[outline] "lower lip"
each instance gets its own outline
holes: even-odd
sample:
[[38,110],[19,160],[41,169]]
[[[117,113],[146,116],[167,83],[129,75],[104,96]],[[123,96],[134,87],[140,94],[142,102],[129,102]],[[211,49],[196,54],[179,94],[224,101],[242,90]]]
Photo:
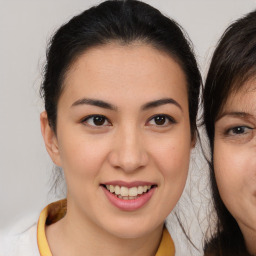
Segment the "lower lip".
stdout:
[[111,193],[104,187],[102,187],[103,190],[105,194],[108,199],[113,205],[121,210],[126,211],[133,211],[137,210],[141,208],[150,200],[152,196],[155,191],[155,187],[154,187],[148,191],[149,192],[143,194],[136,199],[126,200],[118,198],[117,196]]

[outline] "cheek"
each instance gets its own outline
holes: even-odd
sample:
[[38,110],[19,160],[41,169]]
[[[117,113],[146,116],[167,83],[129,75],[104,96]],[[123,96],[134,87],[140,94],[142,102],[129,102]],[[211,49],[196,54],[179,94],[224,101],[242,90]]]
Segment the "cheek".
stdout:
[[215,175],[218,188],[223,201],[226,201],[231,195],[232,197],[232,192],[231,192],[236,185],[238,177],[236,177],[236,173],[234,170],[235,166],[232,162],[232,154],[230,154],[230,150],[226,147],[224,143],[219,142],[218,140],[215,140],[214,145],[213,159]]
[[186,132],[181,134],[184,136],[170,136],[170,138],[163,139],[163,141],[159,141],[158,146],[154,150],[155,156],[154,158],[161,171],[163,175],[166,179],[177,180],[178,178],[182,179],[186,179],[189,166],[191,146],[190,135],[189,133],[186,137]]
[[80,178],[91,176],[97,176],[98,173],[102,164],[106,158],[109,146],[109,141],[105,139],[101,139],[100,136],[96,137],[91,136],[79,135],[78,133],[74,136],[62,136],[61,140],[60,149],[60,154],[62,165],[63,170],[64,169],[65,173],[70,173],[74,175],[80,176]]
[[225,142],[216,140],[215,142],[214,157],[214,168],[217,185],[222,199],[228,208],[233,208],[237,204],[237,200],[245,194],[249,187],[251,182],[250,170],[252,161],[250,159],[250,153],[246,151],[243,151],[241,147],[233,146]]

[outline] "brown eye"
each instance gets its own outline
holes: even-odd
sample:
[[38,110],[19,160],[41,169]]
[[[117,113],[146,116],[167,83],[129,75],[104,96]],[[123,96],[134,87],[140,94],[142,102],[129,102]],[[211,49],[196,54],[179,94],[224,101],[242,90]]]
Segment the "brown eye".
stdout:
[[154,120],[157,126],[158,125],[164,125],[166,121],[166,117],[164,116],[158,116],[154,118]]
[[166,126],[170,124],[176,123],[174,119],[171,117],[167,115],[156,115],[150,119],[148,123],[150,124],[148,125],[161,126]]
[[110,123],[106,117],[101,115],[92,115],[83,120],[83,123],[87,124],[91,126],[99,126],[97,127],[102,126],[109,126],[110,124]]
[[95,116],[97,117],[93,117],[93,122],[96,126],[100,126],[104,124],[105,122],[105,118],[101,116]]

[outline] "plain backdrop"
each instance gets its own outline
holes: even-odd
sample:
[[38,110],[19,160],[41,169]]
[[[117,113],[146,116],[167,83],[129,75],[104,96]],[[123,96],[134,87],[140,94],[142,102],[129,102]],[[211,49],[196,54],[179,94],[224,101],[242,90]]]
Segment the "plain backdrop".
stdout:
[[[41,81],[47,43],[55,30],[62,24],[68,21],[71,17],[87,8],[100,2],[96,0],[0,0],[0,229],[6,227],[33,212],[39,212],[47,203],[56,199],[60,195],[49,192],[51,184],[53,166],[46,152],[40,132],[39,114],[43,109],[43,105],[39,95],[39,89]],[[146,2],[161,10],[165,14],[174,19],[184,27],[194,44],[196,55],[204,78],[209,64],[210,58],[218,40],[225,28],[235,19],[256,8],[256,2],[252,0],[146,0]],[[195,163],[192,168],[199,178],[207,179],[207,168],[201,158],[196,158]],[[203,196],[199,193],[194,195],[195,198]]]

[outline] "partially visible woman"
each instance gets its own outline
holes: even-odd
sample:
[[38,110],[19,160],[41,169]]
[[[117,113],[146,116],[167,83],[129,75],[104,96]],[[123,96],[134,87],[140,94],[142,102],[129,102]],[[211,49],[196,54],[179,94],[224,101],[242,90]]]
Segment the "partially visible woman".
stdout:
[[217,225],[215,235],[206,243],[205,250],[205,255],[231,256],[242,255],[256,255],[256,11],[250,13],[246,16],[238,20],[228,27],[221,39],[214,53],[207,77],[204,92],[204,121],[211,149],[211,158],[210,163],[212,192],[214,201],[214,205],[217,212]]
[[[175,246],[164,224],[166,217],[174,208],[182,193],[186,180],[189,166],[190,152],[196,141],[196,121],[201,78],[192,50],[181,29],[175,22],[164,16],[157,10],[141,1],[107,1],[80,14],[61,27],[53,37],[48,50],[44,81],[41,90],[45,105],[45,110],[41,115],[41,127],[47,151],[56,165],[62,167],[67,185],[67,198],[47,206],[40,215],[37,228],[33,227],[20,236],[26,250],[16,255],[68,256],[73,255],[149,256],[154,255],[161,256],[174,255]],[[37,237],[37,245],[33,242]]]

